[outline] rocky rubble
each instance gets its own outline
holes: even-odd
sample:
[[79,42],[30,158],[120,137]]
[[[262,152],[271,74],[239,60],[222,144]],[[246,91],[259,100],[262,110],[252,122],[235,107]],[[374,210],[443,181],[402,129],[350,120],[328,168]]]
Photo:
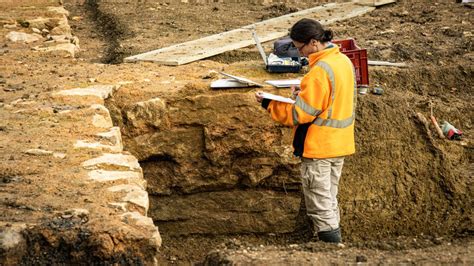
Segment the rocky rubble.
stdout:
[[369,249],[355,245],[348,245],[340,244],[336,245],[318,242],[309,242],[302,244],[289,244],[280,246],[248,245],[235,239],[231,239],[208,254],[203,264],[208,265],[317,265],[342,264],[449,264],[462,265],[471,264],[474,260],[471,254],[470,246],[472,242],[468,243],[458,242],[452,244],[457,250],[447,256],[443,255],[442,247],[437,246],[427,239],[414,239],[408,240],[402,238],[392,243],[382,240],[377,242],[380,248],[376,249]]
[[[156,258],[161,242],[161,237],[151,218],[147,217],[149,201],[142,169],[135,157],[124,151],[120,130],[113,126],[109,112],[103,102],[118,89],[118,85],[98,84],[94,86],[65,89],[52,92],[38,90],[35,95],[28,95],[2,104],[0,112],[2,123],[2,139],[0,146],[11,157],[2,159],[1,168],[2,181],[0,194],[2,199],[2,214],[0,218],[0,265],[32,264],[95,263],[99,261],[105,263],[156,264]],[[49,38],[50,42],[43,42],[40,47],[23,53],[23,57],[40,59],[33,50],[42,51],[42,46],[50,45],[51,51],[69,47],[74,51],[78,46],[77,38],[72,37],[64,8],[59,6],[33,10],[44,17],[21,20],[20,24],[24,31],[32,30],[34,34],[9,32],[5,37],[11,42],[24,42],[18,45],[11,44],[9,53],[15,53]],[[8,86],[2,92],[14,94],[29,87],[22,82],[19,87]],[[38,169],[26,174],[22,172],[32,168]],[[75,55],[67,51],[69,59]],[[23,128],[23,123],[27,124],[27,128]],[[30,42],[32,35],[36,38]]]
[[69,12],[61,6],[49,6],[44,9],[39,8],[38,12],[42,12],[46,17],[40,17],[28,19],[6,20],[2,21],[4,29],[17,29],[23,31],[12,31],[7,34],[6,37],[10,42],[33,43],[40,43],[39,45],[32,47],[33,50],[42,52],[48,55],[67,57],[75,57],[76,52],[80,50],[79,43],[79,39],[73,36],[68,21]]

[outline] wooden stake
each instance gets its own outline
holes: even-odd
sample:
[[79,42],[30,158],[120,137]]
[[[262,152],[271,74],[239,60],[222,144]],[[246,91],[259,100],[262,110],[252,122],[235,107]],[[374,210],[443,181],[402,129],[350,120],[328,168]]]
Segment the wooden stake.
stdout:
[[361,4],[361,5],[374,6],[376,7],[396,2],[396,0],[357,0],[354,2]]
[[368,65],[379,66],[383,66],[398,67],[405,68],[409,66],[405,63],[396,63],[385,61],[378,61],[368,60]]
[[430,117],[430,118],[440,138],[444,139],[445,137],[445,136],[442,131],[436,119],[432,114]]
[[430,116],[433,116],[433,105],[431,100],[429,101],[430,109]]

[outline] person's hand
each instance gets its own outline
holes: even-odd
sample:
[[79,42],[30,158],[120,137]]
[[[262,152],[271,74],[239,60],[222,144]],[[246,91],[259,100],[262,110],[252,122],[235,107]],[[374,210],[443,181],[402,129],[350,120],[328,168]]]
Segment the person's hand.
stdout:
[[291,90],[292,94],[291,98],[295,99],[298,95],[301,90],[300,91],[300,87],[295,86],[291,86]]
[[255,99],[256,97],[257,102],[261,103],[263,99],[262,93],[259,91],[258,90],[255,94]]

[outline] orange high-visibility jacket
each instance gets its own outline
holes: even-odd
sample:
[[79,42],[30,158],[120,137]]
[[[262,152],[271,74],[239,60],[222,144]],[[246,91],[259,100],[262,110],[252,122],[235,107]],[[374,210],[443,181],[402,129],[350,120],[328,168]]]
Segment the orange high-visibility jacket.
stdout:
[[300,85],[301,90],[294,104],[285,103],[277,101],[263,101],[261,105],[270,112],[272,119],[285,125],[294,127],[294,135],[293,146],[295,150],[295,155],[307,158],[329,158],[349,155],[355,153],[354,132],[355,108],[357,95],[354,68],[349,58],[339,51],[339,47],[334,46],[312,54],[309,57],[310,70],[303,78]]

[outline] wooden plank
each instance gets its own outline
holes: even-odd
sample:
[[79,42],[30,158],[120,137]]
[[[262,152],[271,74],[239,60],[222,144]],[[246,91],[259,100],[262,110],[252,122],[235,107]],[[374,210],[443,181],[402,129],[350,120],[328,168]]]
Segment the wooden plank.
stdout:
[[149,61],[167,65],[181,65],[229,51],[256,44],[252,38],[251,30],[254,28],[262,42],[273,40],[287,35],[290,27],[297,21],[302,18],[314,18],[324,25],[361,15],[376,9],[373,7],[363,6],[352,3],[332,3],[324,5],[274,18],[229,31],[213,35],[199,39],[159,49],[125,58],[124,62]]
[[364,5],[369,6],[376,7],[396,2],[396,0],[357,0],[354,2],[361,4],[359,5]]

